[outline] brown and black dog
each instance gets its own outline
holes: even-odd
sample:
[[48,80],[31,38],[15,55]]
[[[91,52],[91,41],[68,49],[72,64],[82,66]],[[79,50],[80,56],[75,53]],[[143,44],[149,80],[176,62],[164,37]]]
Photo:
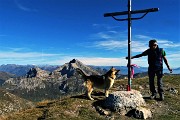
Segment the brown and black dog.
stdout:
[[79,74],[81,74],[84,80],[84,85],[87,89],[87,95],[90,100],[94,100],[91,96],[91,94],[93,90],[94,87],[101,89],[104,89],[105,91],[105,96],[108,97],[109,93],[109,89],[111,88],[114,83],[114,81],[116,77],[117,73],[121,70],[116,70],[113,66],[106,74],[102,75],[89,75],[89,76],[85,74],[85,72],[78,68],[76,69]]

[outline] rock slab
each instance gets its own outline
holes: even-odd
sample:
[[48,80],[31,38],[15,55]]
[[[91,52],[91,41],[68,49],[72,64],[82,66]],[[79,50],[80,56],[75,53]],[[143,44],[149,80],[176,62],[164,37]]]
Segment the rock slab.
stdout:
[[[128,115],[128,113],[132,113],[130,115],[135,117],[138,118],[145,119],[149,117],[152,117],[151,111],[149,109],[145,108],[146,104],[143,98],[143,97],[139,91],[135,90],[130,90],[132,91],[117,91],[110,94],[109,93],[109,97],[107,97],[104,103],[104,107],[114,111],[117,112],[118,112],[122,115]],[[140,113],[140,115],[136,114],[139,113]]]

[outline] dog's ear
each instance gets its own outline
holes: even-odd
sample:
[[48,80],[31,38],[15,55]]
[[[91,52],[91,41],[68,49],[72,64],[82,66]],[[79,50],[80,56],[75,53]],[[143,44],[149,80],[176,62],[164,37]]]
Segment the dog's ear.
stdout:
[[115,68],[112,66],[110,70],[113,71]]
[[120,70],[116,70],[116,71],[115,75],[119,74],[117,73],[120,72]]

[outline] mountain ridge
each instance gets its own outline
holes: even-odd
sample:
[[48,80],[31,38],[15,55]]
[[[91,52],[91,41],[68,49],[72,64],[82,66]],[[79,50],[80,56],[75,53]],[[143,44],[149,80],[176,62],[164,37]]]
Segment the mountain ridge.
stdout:
[[[40,69],[45,70],[51,72],[52,72],[57,69],[61,67],[62,66],[64,65],[21,65],[12,64],[8,64],[6,65],[0,65],[0,71],[10,73],[16,75],[17,77],[24,76],[25,76],[28,71],[32,68],[37,67],[42,68]],[[121,74],[126,75],[128,74],[128,70],[127,66],[113,66],[114,67],[121,70]],[[143,67],[139,66],[139,68],[134,67],[135,73],[141,73],[146,72],[148,71],[148,67]],[[105,71],[112,67],[112,66],[99,66],[89,65],[85,65],[88,66],[95,69],[95,70],[100,68],[102,72],[103,69],[105,69]],[[173,74],[180,74],[180,67],[178,67],[173,69]],[[169,73],[168,68],[167,70],[165,66],[164,68],[164,73]],[[66,64],[68,63],[63,64],[65,65]],[[87,70],[86,72],[88,72]]]
[[[63,65],[58,67],[54,70],[52,72],[44,70],[36,66],[33,66],[33,67],[29,69],[25,75],[20,77],[10,78],[4,81],[3,80],[2,88],[6,89],[10,92],[26,99],[38,101],[46,98],[50,99],[52,98],[56,98],[60,96],[77,93],[81,93],[84,92],[83,81],[81,77],[81,76],[76,73],[76,68],[79,68],[83,70],[86,74],[90,75],[94,74],[95,75],[101,75],[106,73],[108,69],[111,69],[108,67],[102,67],[104,68],[93,66],[88,66],[84,64],[80,61],[76,59],[74,59]],[[121,69],[120,73],[117,77],[117,79],[122,79],[127,78],[127,75],[123,75],[122,73],[122,69],[127,69],[127,67],[117,66],[116,69]],[[147,72],[137,73],[135,72],[135,73],[134,78],[147,76]],[[139,68],[135,68],[135,71],[138,69]],[[53,93],[55,94],[50,94]]]
[[[36,66],[32,66],[27,72],[24,76],[11,78],[7,79],[8,80],[1,81],[2,87],[6,89],[23,97],[24,95],[26,99],[32,98],[27,95],[37,96],[35,95],[40,94],[39,97],[40,99],[47,98],[55,98],[65,94],[70,94],[74,92],[80,92],[84,91],[84,89],[82,85],[83,81],[80,77],[76,72],[76,68],[80,68],[81,69],[89,75],[100,75],[105,74],[110,67],[109,66],[103,67],[92,66],[88,66],[84,64],[80,61],[76,59],[74,59],[61,66],[57,67],[58,66],[54,67],[57,68],[51,72],[49,71],[43,70],[40,68]],[[134,68],[135,71],[134,78],[140,77],[144,77],[148,75],[145,68],[139,73],[137,72],[139,68]],[[127,75],[123,75],[122,72],[123,72],[125,68],[127,71],[127,67],[119,66],[115,66],[116,69],[120,69],[121,70],[117,77],[118,79],[122,79],[127,78]],[[35,91],[39,91],[37,92],[35,94]],[[54,92],[56,94],[51,94]],[[48,93],[45,92],[48,91]],[[38,100],[37,98],[36,101]]]
[[[80,68],[86,72],[88,74],[99,74],[98,72],[91,68],[92,67],[87,66],[78,60],[77,59],[73,59],[68,63],[66,63],[63,65],[54,70],[55,71],[50,72],[40,69],[42,68],[34,67],[29,69],[29,70],[25,75],[21,77],[11,78],[5,81],[2,86],[3,88],[8,90],[8,91],[26,99],[28,99],[32,100],[33,97],[36,101],[41,100],[45,98],[56,98],[60,96],[83,91],[83,85],[82,87],[83,80],[80,80],[80,79],[76,73],[76,68]],[[55,94],[50,94],[53,93]]]

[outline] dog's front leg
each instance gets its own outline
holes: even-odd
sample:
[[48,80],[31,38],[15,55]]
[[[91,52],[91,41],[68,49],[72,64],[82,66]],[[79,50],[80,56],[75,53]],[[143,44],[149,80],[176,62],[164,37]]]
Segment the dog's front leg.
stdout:
[[109,95],[109,90],[107,89],[105,89],[105,97],[108,97]]
[[87,95],[90,100],[94,100],[91,96],[91,94],[93,90],[93,88],[89,89],[88,90]]
[[90,81],[86,81],[87,94],[87,96],[90,100],[94,100],[91,96],[92,90],[93,92],[93,87],[91,82]]

